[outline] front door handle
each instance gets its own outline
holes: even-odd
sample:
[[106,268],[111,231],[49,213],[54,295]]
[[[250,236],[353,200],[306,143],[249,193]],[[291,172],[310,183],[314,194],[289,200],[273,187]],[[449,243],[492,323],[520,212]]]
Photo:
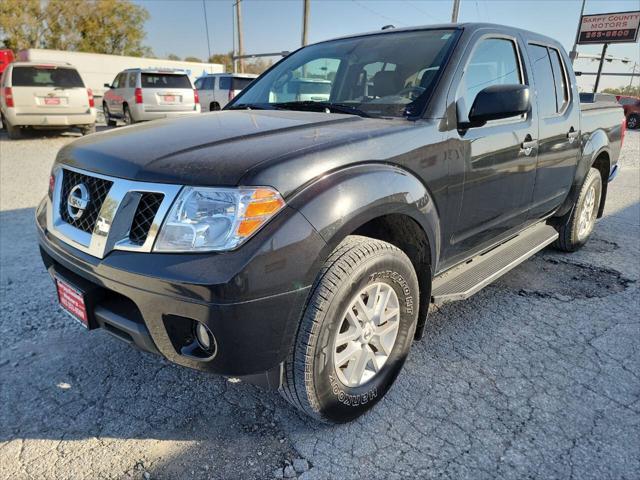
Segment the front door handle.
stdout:
[[537,147],[538,143],[538,141],[534,139],[529,135],[527,135],[521,145],[521,149],[523,150],[524,154],[528,156],[532,153],[533,149]]

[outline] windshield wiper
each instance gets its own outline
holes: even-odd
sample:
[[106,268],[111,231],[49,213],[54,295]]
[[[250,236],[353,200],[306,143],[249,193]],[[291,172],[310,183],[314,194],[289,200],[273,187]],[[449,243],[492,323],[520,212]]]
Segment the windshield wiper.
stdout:
[[234,105],[226,109],[229,110],[272,110],[276,108],[270,104],[266,103],[247,103],[245,104],[240,104]]
[[374,118],[376,116],[350,105],[344,104],[319,101],[294,101],[292,102],[273,103],[271,105],[277,108],[292,110],[313,111],[326,111],[336,113],[350,114],[368,118]]

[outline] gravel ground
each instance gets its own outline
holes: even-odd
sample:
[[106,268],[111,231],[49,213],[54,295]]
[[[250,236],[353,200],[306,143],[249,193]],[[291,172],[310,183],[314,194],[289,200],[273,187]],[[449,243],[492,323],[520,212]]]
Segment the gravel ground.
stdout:
[[46,190],[49,168],[59,148],[73,139],[73,135],[38,135],[22,141],[9,141],[0,135],[0,301],[0,478],[23,479],[271,478],[284,475],[305,479],[496,478],[627,479],[640,478],[640,301],[638,281],[640,273],[640,131],[628,132],[619,176],[612,185],[605,215],[598,223],[593,238],[583,250],[571,255],[545,250],[472,298],[432,311],[424,340],[414,345],[409,359],[394,388],[375,410],[352,424],[336,427],[317,425],[294,412],[277,394],[173,366],[156,357],[133,350],[100,331],[89,334],[58,310],[52,283],[38,258],[33,209]]

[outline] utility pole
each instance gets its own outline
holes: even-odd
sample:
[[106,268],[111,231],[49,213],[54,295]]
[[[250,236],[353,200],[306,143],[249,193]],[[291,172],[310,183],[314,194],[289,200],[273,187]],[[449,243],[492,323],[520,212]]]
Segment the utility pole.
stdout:
[[301,42],[302,46],[306,46],[308,42],[308,27],[310,8],[310,0],[303,0],[303,14],[302,33],[302,37]]
[[[241,0],[237,0],[235,6],[236,4],[236,16],[238,35],[238,56],[242,57],[244,55],[243,46],[243,34],[242,23],[241,4]],[[239,72],[244,74],[244,60],[241,58],[239,60]]]
[[600,61],[599,67],[598,69],[594,87],[593,93],[597,93],[598,88],[600,80],[606,53],[608,46],[607,42],[603,46]]
[[202,0],[203,9],[204,15],[205,25],[207,41],[208,55],[207,62],[210,62],[211,54],[210,42],[209,29],[208,24],[206,7],[205,0]]
[[585,9],[586,0],[583,0],[582,3],[580,15],[578,20],[578,24],[577,28],[574,42],[573,47],[569,55],[573,65],[578,55],[577,52],[577,46],[579,38],[579,34],[580,30],[582,17]]
[[451,19],[451,23],[457,23],[458,19],[459,8],[460,4],[460,0],[454,0],[453,5],[452,15]]

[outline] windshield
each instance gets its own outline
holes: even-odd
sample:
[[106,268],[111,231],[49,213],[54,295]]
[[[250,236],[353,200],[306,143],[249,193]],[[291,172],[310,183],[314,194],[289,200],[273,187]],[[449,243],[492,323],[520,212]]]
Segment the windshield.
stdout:
[[429,98],[439,71],[442,67],[455,37],[455,30],[424,30],[419,31],[388,33],[331,41],[309,46],[290,55],[258,79],[233,102],[229,108],[269,108],[312,109],[317,106],[326,107],[327,111],[332,111],[332,106],[340,107],[340,113],[354,113],[366,116],[384,116],[399,117],[420,114]]
[[19,86],[26,87],[50,87],[67,88],[84,87],[83,81],[78,73],[75,69],[53,66],[17,66],[13,68],[12,80],[12,84],[15,88]]

